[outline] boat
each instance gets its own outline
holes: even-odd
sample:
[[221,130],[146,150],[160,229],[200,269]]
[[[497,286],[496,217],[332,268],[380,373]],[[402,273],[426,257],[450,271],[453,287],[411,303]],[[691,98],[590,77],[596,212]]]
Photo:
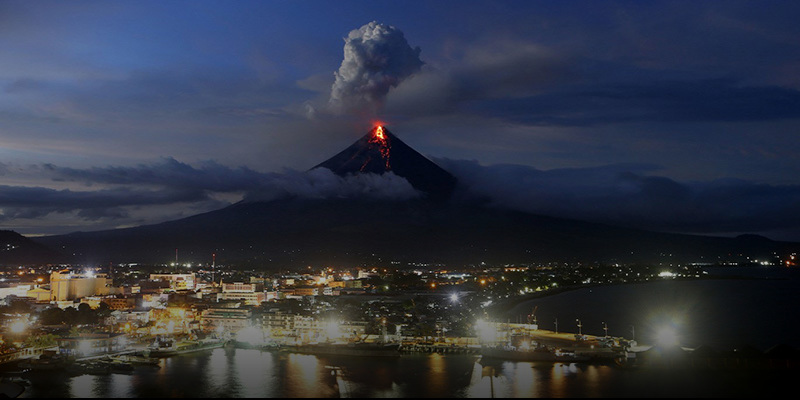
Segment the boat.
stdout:
[[492,358],[519,361],[535,361],[558,362],[580,362],[589,361],[590,357],[575,354],[574,352],[557,349],[551,349],[544,347],[540,347],[528,350],[506,347],[487,347],[482,347],[480,353],[483,358]]
[[110,358],[101,362],[109,368],[110,372],[117,373],[130,373],[134,371],[134,366],[127,362],[119,360],[115,358]]
[[211,338],[197,340],[186,340],[177,342],[173,339],[158,339],[147,349],[149,350],[148,357],[167,357],[175,355],[223,347],[226,343],[226,340]]
[[72,363],[73,360],[68,357],[53,351],[46,351],[37,358],[27,360],[20,363],[19,365],[22,369],[34,371],[43,371],[62,370]]
[[395,357],[400,356],[400,343],[376,343],[357,342],[353,343],[320,343],[286,346],[280,350],[293,353],[333,356],[360,356],[383,357]]
[[97,362],[91,362],[83,364],[83,373],[93,375],[107,375],[111,373],[111,367],[108,363],[96,361]]
[[112,360],[129,364],[134,365],[143,365],[147,366],[160,367],[160,360],[157,358],[128,354],[111,357]]
[[73,376],[77,376],[89,374],[90,375],[107,375],[112,372],[109,364],[98,360],[91,360],[89,361],[82,361],[71,364],[66,369],[67,373]]

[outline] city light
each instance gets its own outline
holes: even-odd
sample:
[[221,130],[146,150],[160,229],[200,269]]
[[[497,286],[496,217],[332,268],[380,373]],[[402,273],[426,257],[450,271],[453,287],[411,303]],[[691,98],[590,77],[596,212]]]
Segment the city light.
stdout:
[[265,336],[263,330],[259,328],[254,326],[250,326],[239,331],[236,335],[236,340],[240,342],[248,344],[255,347],[256,346],[263,345],[265,342]]
[[659,329],[657,333],[656,338],[657,343],[663,346],[667,347],[678,346],[678,336],[676,330],[672,327],[668,326],[664,326]]
[[92,345],[90,341],[86,340],[83,340],[79,342],[78,351],[83,355],[87,355],[91,353],[92,349]]
[[495,325],[488,322],[482,319],[478,319],[475,325],[475,329],[478,337],[481,342],[486,343],[495,342],[497,339],[497,329]]
[[335,341],[342,338],[342,334],[339,321],[328,321],[325,325],[325,333],[329,341]]
[[27,322],[20,320],[18,320],[14,322],[9,326],[10,331],[14,333],[20,333],[25,332],[28,326]]

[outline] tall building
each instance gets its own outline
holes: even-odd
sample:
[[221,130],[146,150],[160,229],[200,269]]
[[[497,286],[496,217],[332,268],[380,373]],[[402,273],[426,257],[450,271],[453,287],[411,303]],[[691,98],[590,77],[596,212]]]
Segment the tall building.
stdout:
[[50,301],[65,301],[74,300],[90,296],[107,295],[109,291],[107,278],[105,274],[79,273],[69,270],[63,270],[51,273],[50,282]]

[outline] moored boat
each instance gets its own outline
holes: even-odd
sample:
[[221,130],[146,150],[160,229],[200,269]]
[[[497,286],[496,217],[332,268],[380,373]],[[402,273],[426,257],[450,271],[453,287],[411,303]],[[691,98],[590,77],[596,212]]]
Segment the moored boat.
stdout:
[[483,358],[493,358],[518,361],[535,361],[558,362],[581,362],[590,360],[590,358],[585,356],[577,355],[573,352],[556,349],[550,349],[542,347],[528,350],[507,348],[505,347],[483,347],[480,353]]
[[73,360],[68,357],[53,351],[47,351],[39,356],[38,358],[31,359],[21,362],[19,365],[22,369],[36,371],[41,371],[62,370],[72,363]]
[[113,357],[112,356],[112,360],[130,364],[133,365],[142,365],[158,367],[160,366],[160,362],[158,358],[140,356],[136,355],[126,354]]
[[218,348],[222,347],[226,344],[226,340],[216,339],[202,339],[200,340],[188,340],[177,342],[174,340],[164,340],[158,341],[149,347],[149,357],[166,357],[198,351]]

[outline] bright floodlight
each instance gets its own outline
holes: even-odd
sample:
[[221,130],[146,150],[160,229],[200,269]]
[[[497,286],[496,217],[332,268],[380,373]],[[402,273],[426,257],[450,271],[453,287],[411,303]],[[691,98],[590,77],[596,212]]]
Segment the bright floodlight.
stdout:
[[325,325],[325,332],[329,340],[336,340],[341,339],[342,335],[339,321],[328,321]]
[[16,333],[20,333],[24,332],[27,328],[27,324],[25,322],[20,320],[15,322],[10,325],[10,328],[11,332]]
[[450,300],[453,302],[457,302],[458,300],[458,294],[456,293],[454,293],[450,295]]
[[83,355],[87,355],[91,353],[93,349],[92,343],[87,340],[83,340],[79,342],[79,349],[78,347],[79,352]]
[[674,328],[670,327],[663,327],[658,331],[656,339],[659,344],[663,346],[678,346],[678,337],[677,333]]
[[254,346],[262,345],[265,343],[263,330],[262,330],[257,327],[251,326],[243,329],[238,332],[236,336],[236,340]]

